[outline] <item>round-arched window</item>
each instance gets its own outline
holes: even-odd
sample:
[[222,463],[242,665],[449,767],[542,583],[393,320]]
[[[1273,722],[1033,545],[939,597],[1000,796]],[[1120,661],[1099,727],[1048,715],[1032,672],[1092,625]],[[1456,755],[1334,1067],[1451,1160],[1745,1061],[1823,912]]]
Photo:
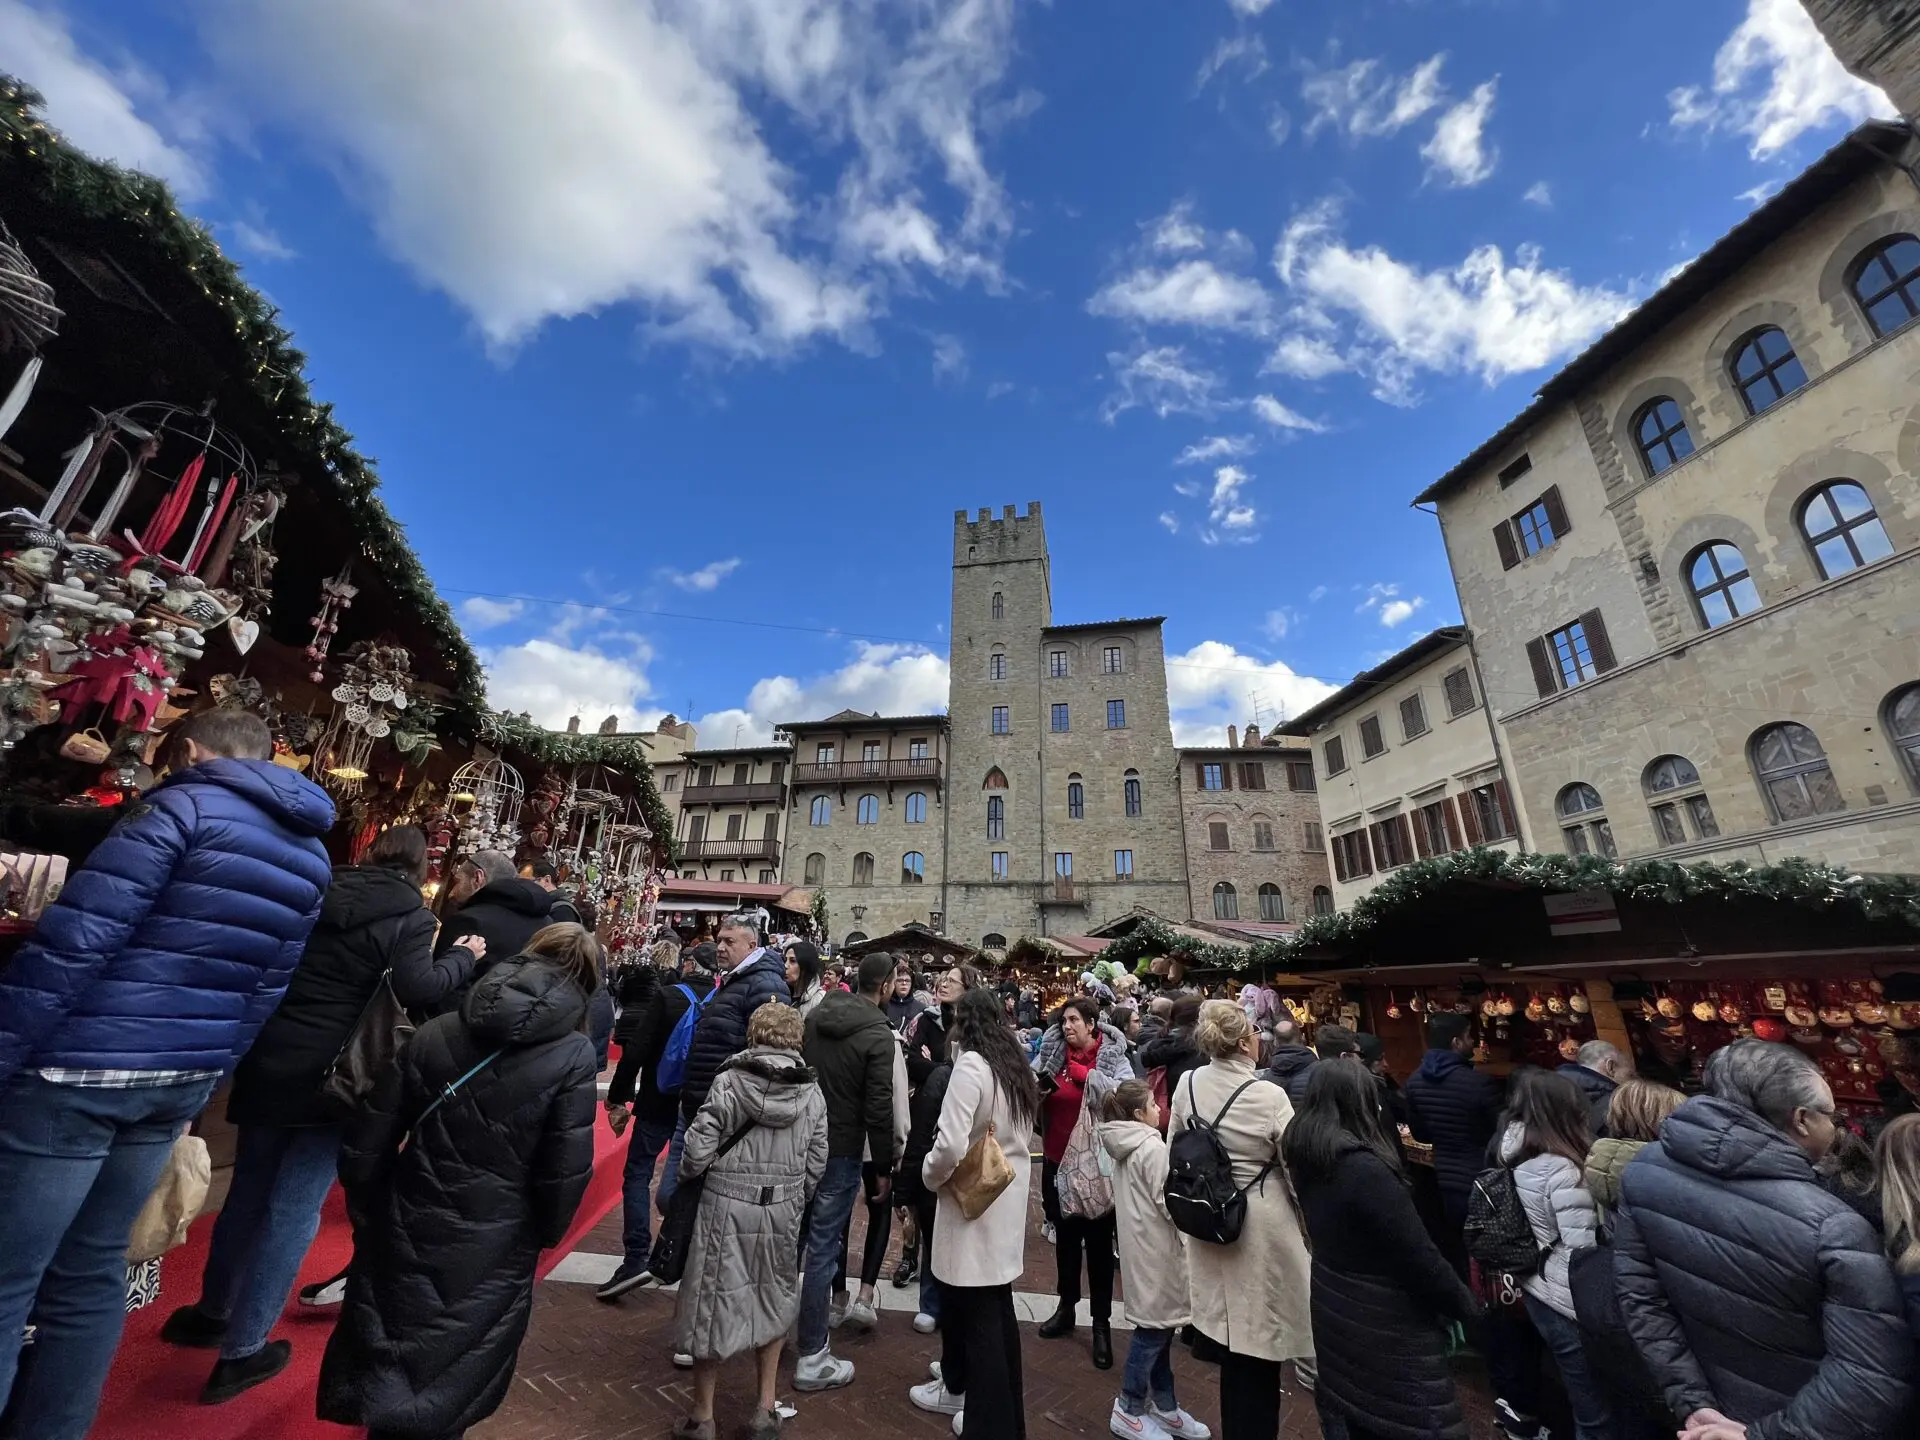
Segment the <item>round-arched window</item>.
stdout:
[[1230,882],[1220,881],[1214,886],[1212,891],[1215,918],[1223,920],[1238,920],[1237,893],[1234,886]]

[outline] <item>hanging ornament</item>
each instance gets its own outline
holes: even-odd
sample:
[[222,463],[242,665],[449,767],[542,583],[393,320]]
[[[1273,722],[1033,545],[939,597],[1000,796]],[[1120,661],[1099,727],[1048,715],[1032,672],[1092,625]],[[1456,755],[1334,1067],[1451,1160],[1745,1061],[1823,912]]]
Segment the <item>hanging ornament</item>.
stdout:
[[335,706],[316,752],[321,783],[342,798],[356,797],[371,774],[371,756],[376,743],[392,734],[392,720],[399,712],[392,707],[392,699],[410,679],[410,655],[403,647],[360,642],[348,650],[341,663],[342,680],[329,692]]
[[315,634],[304,652],[312,667],[309,678],[316,684],[324,682],[324,665],[333,637],[339,631],[340,617],[351,605],[359,589],[349,582],[350,563],[335,577],[323,582],[320,609],[310,620]]

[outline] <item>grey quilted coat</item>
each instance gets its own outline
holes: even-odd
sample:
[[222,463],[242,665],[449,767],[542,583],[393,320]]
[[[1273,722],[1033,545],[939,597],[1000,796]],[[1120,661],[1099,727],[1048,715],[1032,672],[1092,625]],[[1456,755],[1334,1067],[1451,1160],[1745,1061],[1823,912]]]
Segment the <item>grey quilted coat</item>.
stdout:
[[[799,1299],[798,1256],[802,1216],[828,1162],[828,1125],[825,1101],[812,1070],[792,1051],[755,1046],[726,1061],[687,1132],[681,1169],[682,1180],[705,1174],[706,1182],[679,1290],[673,1337],[674,1349],[704,1361],[719,1361],[784,1338],[796,1319]],[[725,1157],[714,1158],[727,1139],[751,1122],[752,1129]]]

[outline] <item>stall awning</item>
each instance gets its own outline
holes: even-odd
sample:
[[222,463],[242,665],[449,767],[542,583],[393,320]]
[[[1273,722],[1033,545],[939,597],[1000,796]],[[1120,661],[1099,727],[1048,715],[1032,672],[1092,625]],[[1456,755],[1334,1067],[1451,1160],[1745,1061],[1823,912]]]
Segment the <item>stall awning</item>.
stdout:
[[709,912],[758,907],[806,914],[811,905],[812,892],[776,884],[757,884],[675,879],[663,882],[656,906],[656,911],[688,911]]

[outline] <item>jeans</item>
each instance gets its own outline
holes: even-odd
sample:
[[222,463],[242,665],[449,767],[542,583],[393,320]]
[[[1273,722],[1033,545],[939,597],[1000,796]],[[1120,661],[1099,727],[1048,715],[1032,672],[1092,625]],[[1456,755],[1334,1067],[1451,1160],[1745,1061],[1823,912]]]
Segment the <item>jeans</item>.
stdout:
[[1170,1354],[1174,1336],[1173,1330],[1136,1328],[1133,1333],[1126,1359],[1122,1383],[1122,1407],[1127,1414],[1137,1417],[1145,1413],[1148,1399],[1164,1414],[1177,1410]]
[[342,1132],[339,1126],[294,1127],[243,1125],[239,1129],[231,1189],[214,1225],[198,1308],[207,1316],[229,1322],[221,1347],[222,1359],[244,1359],[260,1350],[284,1309],[306,1253],[318,1230],[323,1202],[336,1177]]
[[938,1320],[942,1318],[942,1284],[934,1277],[932,1265],[934,1224],[937,1212],[937,1203],[930,1201],[916,1207],[920,1244],[919,1293],[919,1312]]
[[1024,1392],[1019,1328],[1010,1285],[974,1287],[943,1286],[947,1309],[942,1331],[942,1380],[949,1393],[965,1397],[965,1434],[996,1440],[1025,1440]]
[[661,1152],[671,1145],[679,1128],[676,1121],[650,1121],[635,1116],[623,1176],[623,1246],[625,1267],[645,1267],[650,1257],[652,1242],[650,1205],[653,1174]]
[[1610,1440],[1614,1432],[1610,1406],[1604,1393],[1596,1383],[1589,1369],[1577,1323],[1528,1293],[1525,1305],[1542,1337],[1555,1357],[1574,1417],[1576,1440]]
[[861,1160],[857,1156],[830,1158],[814,1196],[807,1222],[805,1259],[798,1327],[799,1356],[813,1356],[827,1347],[830,1296],[842,1237],[861,1188]]
[[55,1085],[33,1072],[18,1072],[0,1088],[0,1217],[4,1217],[6,1243],[0,1247],[0,1408],[12,1393],[24,1329],[30,1318],[37,1324],[35,1361],[13,1406],[18,1433],[36,1440],[85,1440],[124,1324],[126,1280],[125,1249],[135,1220],[167,1163],[173,1141],[206,1104],[216,1081],[209,1079],[129,1090]]
[[1092,1220],[1067,1214],[1061,1209],[1057,1191],[1057,1162],[1043,1162],[1043,1211],[1056,1229],[1056,1293],[1063,1306],[1077,1306],[1081,1293],[1080,1284],[1083,1252],[1090,1291],[1091,1319],[1096,1322],[1110,1321],[1114,1289],[1116,1212]]
[[1282,1362],[1247,1356],[1229,1351],[1222,1356],[1220,1370],[1221,1440],[1274,1440],[1279,1431],[1282,1405],[1281,1377]]
[[656,1204],[660,1214],[664,1216],[671,1196],[679,1184],[681,1163],[687,1126],[686,1118],[682,1117],[676,1120],[666,1153],[665,1164],[656,1197]]
[[[880,1175],[878,1167],[870,1161],[861,1165],[863,1189],[866,1197],[867,1225],[859,1281],[862,1287],[876,1287],[891,1237],[892,1219],[892,1201],[876,1203],[873,1197]],[[846,1292],[852,1211],[843,1227],[840,1251],[834,1279],[834,1293]]]

